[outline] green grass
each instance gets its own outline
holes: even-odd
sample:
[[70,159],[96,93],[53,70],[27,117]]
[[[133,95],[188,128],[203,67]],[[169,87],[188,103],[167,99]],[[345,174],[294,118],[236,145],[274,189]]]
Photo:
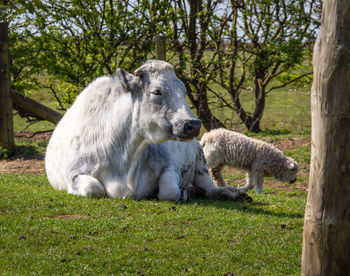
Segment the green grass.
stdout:
[[[52,189],[45,176],[40,176],[13,174],[0,174],[0,273],[14,275],[39,274],[43,275],[62,274],[74,274],[183,275],[223,275],[228,272],[238,275],[300,275],[303,219],[306,196],[306,191],[292,184],[285,184],[285,190],[275,185],[268,185],[274,180],[267,178],[264,187],[264,195],[257,195],[253,190],[248,193],[254,198],[254,203],[238,203],[208,200],[191,200],[185,203],[163,202],[150,200],[92,199],[75,196]],[[271,142],[291,138],[300,134],[304,137],[308,137],[310,132],[310,122],[309,118],[310,102],[307,90],[293,91],[288,88],[269,93],[262,123],[263,132],[258,134],[245,133],[256,138],[269,138]],[[28,157],[37,154],[45,154],[46,140],[30,141],[26,139],[16,139],[14,156]],[[308,183],[308,164],[310,160],[310,147],[304,146],[284,152],[303,165],[298,182]],[[42,131],[55,128],[51,123],[39,122],[27,128],[27,122],[16,114],[14,118],[14,130]],[[236,128],[237,117],[228,110],[215,109],[214,113],[219,119],[232,118],[232,127],[245,132],[242,126]],[[53,100],[46,91],[39,91],[30,96],[36,100],[53,108]],[[231,173],[225,175],[229,184],[235,185],[246,177],[243,172]],[[242,102],[245,108],[252,109],[252,100],[249,95],[243,95]]]
[[[302,245],[303,216],[306,198],[306,192],[293,185],[285,184],[287,189],[269,185],[272,179],[266,179],[263,195],[257,195],[253,190],[248,193],[254,198],[254,203],[238,203],[208,200],[193,200],[184,203],[164,202],[150,200],[92,199],[80,197],[54,190],[49,184],[45,176],[40,176],[13,174],[0,174],[0,270],[3,274],[22,275],[32,273],[44,275],[61,274],[74,274],[183,275],[223,275],[228,272],[238,275],[299,275]],[[40,140],[31,142],[23,139],[16,141],[15,153],[24,156],[30,156],[34,154],[44,154],[47,141]],[[308,163],[310,159],[310,148],[305,146],[284,152],[301,163]],[[263,133],[251,135],[257,138],[269,137],[270,141],[278,141],[296,136],[286,131],[268,131]],[[228,184],[235,185],[245,177],[244,172],[225,174]],[[297,181],[308,181],[307,176]]]
[[27,131],[35,132],[40,131],[44,131],[52,129],[56,128],[55,127],[55,125],[47,121],[42,121],[32,124],[28,123],[27,119],[25,118],[20,117],[18,114],[15,114],[13,118],[14,124],[14,132]]
[[[301,134],[310,133],[311,124],[310,107],[310,99],[309,90],[302,88],[297,90],[290,88],[286,88],[284,89],[275,90],[267,94],[264,112],[261,122],[261,129],[266,132],[273,131],[279,131],[285,133]],[[222,108],[216,103],[217,101],[209,94],[210,101],[213,114],[229,128],[237,129],[243,132],[246,130],[236,113],[228,108]],[[247,112],[253,113],[255,108],[253,94],[251,93],[243,92],[240,97],[242,105]],[[229,96],[227,99],[230,102]]]
[[292,150],[287,151],[284,153],[290,157],[291,157],[300,162],[299,160],[301,160],[304,162],[309,164],[311,160],[311,148],[308,146],[305,146]]
[[45,275],[56,274],[97,274],[172,275],[190,274],[199,275],[222,275],[230,271],[237,275],[281,275],[300,274],[300,265],[303,219],[305,196],[276,195],[267,193],[261,196],[251,193],[254,199],[253,203],[237,203],[206,200],[192,200],[186,203],[164,202],[148,200],[139,201],[114,199],[92,199],[75,196],[53,190],[44,176],[38,176],[6,174],[0,176],[0,271],[5,274],[22,274],[36,273]]
[[26,157],[31,157],[36,154],[43,155],[45,154],[46,148],[48,144],[48,140],[43,140],[29,141],[26,139],[16,139],[14,150],[14,151],[11,156],[17,157],[15,156]]
[[[55,128],[55,125],[47,121],[41,121],[36,123],[30,124],[32,123],[28,123],[27,119],[20,116],[15,111],[13,118],[14,131],[19,132],[24,130],[33,132],[50,130]],[[53,96],[47,89],[42,89],[38,91],[33,91],[33,92],[27,95],[29,97],[38,102],[47,106],[51,108],[55,108],[57,105]]]

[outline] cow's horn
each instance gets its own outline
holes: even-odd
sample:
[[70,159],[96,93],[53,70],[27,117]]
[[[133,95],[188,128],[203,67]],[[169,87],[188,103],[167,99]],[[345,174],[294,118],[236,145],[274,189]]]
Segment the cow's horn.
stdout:
[[140,68],[139,68],[135,70],[134,73],[135,76],[142,77],[142,76],[144,73],[142,69]]

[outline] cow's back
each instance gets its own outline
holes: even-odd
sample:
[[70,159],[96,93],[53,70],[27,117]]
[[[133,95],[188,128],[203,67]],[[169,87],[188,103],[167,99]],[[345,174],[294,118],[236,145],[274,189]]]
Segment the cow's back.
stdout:
[[45,160],[46,172],[50,183],[55,189],[66,190],[75,174],[80,173],[92,174],[98,170],[96,166],[103,158],[107,159],[107,157],[101,157],[103,145],[108,143],[102,135],[106,131],[104,122],[108,116],[105,111],[108,110],[108,101],[112,101],[108,97],[113,86],[113,78],[107,77],[101,77],[90,84],[87,88],[82,91],[73,104],[63,117],[56,127],[47,147]]
[[75,127],[74,126],[75,117],[74,114],[74,108],[68,110],[66,114],[58,124],[55,129],[50,140],[46,150],[45,163],[46,171],[48,179],[51,184],[54,188],[59,190],[63,190],[67,189],[67,182],[66,175],[65,171],[67,170],[67,160],[71,154],[71,152],[75,150],[71,148],[72,144],[71,141],[74,136]]

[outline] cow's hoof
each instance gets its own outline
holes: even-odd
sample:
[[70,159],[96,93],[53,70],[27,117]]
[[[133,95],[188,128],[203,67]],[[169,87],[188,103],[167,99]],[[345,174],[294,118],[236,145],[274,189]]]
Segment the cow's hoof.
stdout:
[[241,191],[239,191],[240,193],[241,194],[239,199],[241,200],[239,201],[244,201],[251,202],[253,201],[252,197],[251,197],[245,193]]

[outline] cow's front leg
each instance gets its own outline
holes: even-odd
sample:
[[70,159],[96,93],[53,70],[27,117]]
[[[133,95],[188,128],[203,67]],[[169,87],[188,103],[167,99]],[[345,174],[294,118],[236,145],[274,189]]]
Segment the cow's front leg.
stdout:
[[252,198],[245,193],[241,191],[240,191],[234,187],[230,186],[225,186],[227,187],[219,187],[215,189],[208,193],[208,197],[212,199],[218,200],[222,200],[241,201],[247,201],[251,202]]
[[104,187],[101,183],[100,181],[93,177],[88,175],[78,175],[73,178],[72,184],[68,187],[68,193],[84,196],[96,198],[104,197],[105,195],[105,191]]
[[181,179],[180,175],[174,170],[170,168],[167,168],[161,175],[159,179],[159,188],[158,199],[161,200],[170,200],[174,201],[185,200],[188,198],[187,191],[183,191],[180,189]]
[[216,187],[216,186],[210,177],[208,171],[203,171],[205,172],[199,172],[195,175],[194,184],[193,182],[194,188],[198,188],[203,191],[205,196],[211,199],[220,200],[243,201],[243,200],[252,201],[252,198],[243,192],[234,187],[230,186],[220,187]]

